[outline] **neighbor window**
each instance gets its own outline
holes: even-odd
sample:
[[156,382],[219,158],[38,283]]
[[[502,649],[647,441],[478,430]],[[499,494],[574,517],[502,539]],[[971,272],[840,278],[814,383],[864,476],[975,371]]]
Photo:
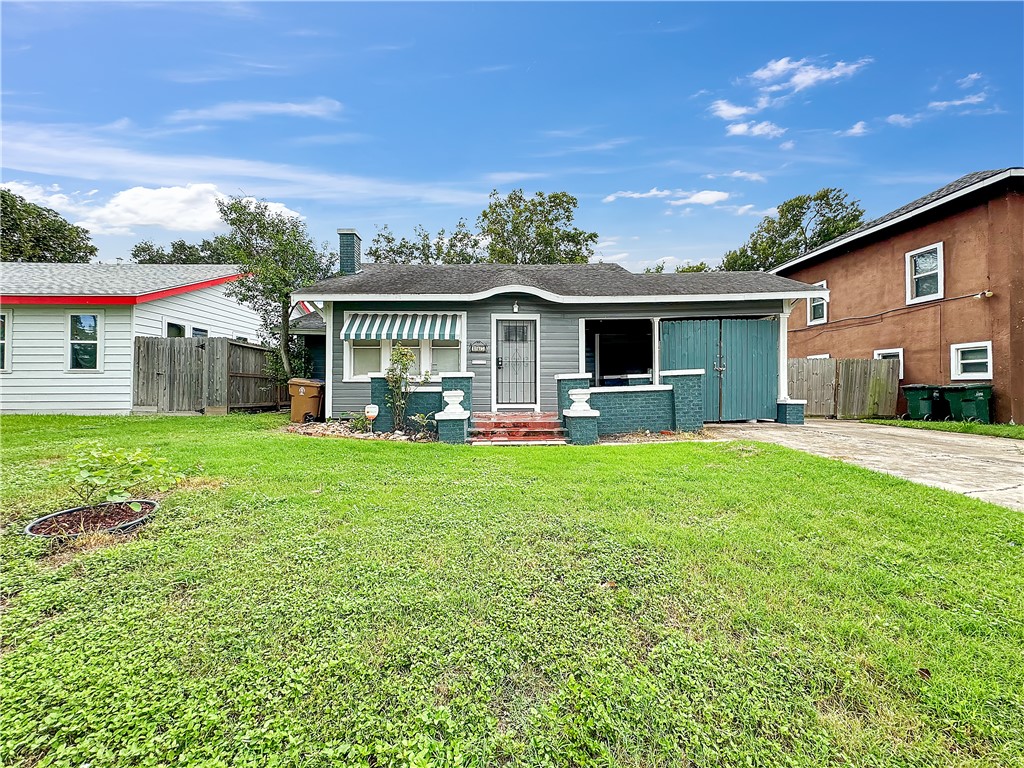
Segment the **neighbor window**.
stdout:
[[943,249],[942,242],[906,253],[906,303],[910,304],[943,298],[944,288]]
[[899,361],[898,372],[898,377],[901,381],[904,377],[904,353],[902,348],[894,348],[890,349],[884,349],[874,350],[872,358],[881,360],[886,359],[893,359]]
[[[807,325],[812,325],[827,323],[827,301],[823,298],[813,298],[808,300],[807,311],[808,309]],[[817,287],[827,289],[827,281],[823,281],[813,284]]]
[[991,341],[963,343],[951,345],[951,380],[966,380],[977,379],[990,380],[992,376],[992,348]]
[[9,336],[10,322],[10,312],[0,312],[0,372],[9,372],[11,369]]
[[181,338],[186,336],[186,327],[182,324],[167,322],[167,329],[166,338]]
[[99,350],[100,344],[102,315],[97,314],[69,314],[68,319],[68,369],[72,371],[101,371],[101,358]]
[[437,340],[431,342],[431,374],[459,372],[461,368],[461,350],[459,341]]
[[382,371],[381,348],[381,340],[355,340],[351,342],[352,348],[352,376],[366,376],[370,373]]
[[193,327],[191,335],[194,338],[206,338],[209,334],[207,329]]

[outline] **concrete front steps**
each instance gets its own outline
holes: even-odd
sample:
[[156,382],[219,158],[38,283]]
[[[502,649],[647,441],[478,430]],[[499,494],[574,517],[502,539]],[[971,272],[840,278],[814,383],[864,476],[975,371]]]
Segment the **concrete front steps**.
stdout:
[[472,426],[469,430],[469,442],[473,445],[566,445],[565,432],[556,412],[475,412],[472,416]]

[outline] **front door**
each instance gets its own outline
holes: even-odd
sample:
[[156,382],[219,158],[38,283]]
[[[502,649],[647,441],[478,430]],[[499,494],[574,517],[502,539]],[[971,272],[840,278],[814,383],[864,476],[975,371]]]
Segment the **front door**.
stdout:
[[661,322],[661,370],[705,368],[705,422],[775,419],[778,387],[778,321],[774,317],[767,319],[670,320]]
[[538,407],[537,372],[537,321],[533,319],[496,319],[495,324],[495,352],[494,356],[495,402],[496,407]]

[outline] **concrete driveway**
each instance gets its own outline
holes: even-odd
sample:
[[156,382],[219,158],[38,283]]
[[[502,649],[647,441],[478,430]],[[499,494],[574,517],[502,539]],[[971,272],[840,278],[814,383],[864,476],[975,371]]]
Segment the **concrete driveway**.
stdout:
[[859,423],[852,421],[823,420],[815,419],[799,427],[769,423],[708,425],[704,428],[718,438],[755,440],[774,443],[826,457],[838,459],[870,469],[895,475],[915,482],[940,488],[1016,509],[1024,510],[1024,441],[993,437]]

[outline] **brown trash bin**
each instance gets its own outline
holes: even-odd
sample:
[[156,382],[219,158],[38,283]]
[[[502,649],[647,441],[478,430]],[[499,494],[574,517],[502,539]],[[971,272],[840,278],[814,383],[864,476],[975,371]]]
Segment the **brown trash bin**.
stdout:
[[294,423],[301,423],[320,420],[323,397],[324,381],[300,378],[293,378],[288,380],[291,407],[290,420]]

